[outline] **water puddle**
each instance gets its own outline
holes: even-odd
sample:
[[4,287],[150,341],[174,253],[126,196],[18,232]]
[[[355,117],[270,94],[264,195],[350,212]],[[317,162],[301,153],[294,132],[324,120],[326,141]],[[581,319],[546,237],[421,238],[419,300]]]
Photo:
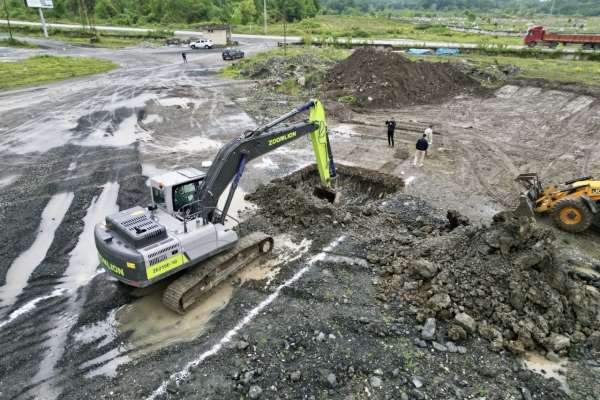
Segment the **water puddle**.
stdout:
[[0,322],[0,328],[4,327],[4,326],[9,324],[13,321],[19,317],[28,313],[34,310],[37,306],[37,304],[45,300],[60,296],[65,292],[61,289],[55,289],[51,294],[39,297],[29,301],[14,311],[4,320]]
[[278,166],[272,159],[272,158],[267,156],[263,156],[260,160],[259,162],[256,162],[252,164],[252,168],[261,169],[275,170],[279,167]]
[[117,122],[113,121],[109,121],[102,124],[84,137],[75,141],[82,146],[107,146],[118,147],[130,145],[138,141],[147,141],[152,140],[151,134],[146,130],[139,126],[137,114],[133,113]]
[[119,184],[115,182],[109,182],[104,185],[104,188],[99,196],[93,200],[84,218],[84,229],[80,236],[77,244],[70,254],[69,265],[65,273],[65,280],[61,286],[68,290],[74,290],[86,284],[95,276],[97,268],[99,264],[98,257],[95,250],[94,235],[94,228],[96,224],[104,221],[105,216],[115,213],[119,211],[117,201],[119,190]]
[[199,99],[194,99],[187,97],[171,97],[167,98],[163,98],[156,101],[161,107],[171,107],[175,106],[184,109],[190,109],[188,108],[197,109],[200,105],[198,103]]
[[412,184],[416,179],[416,177],[414,176],[410,176],[408,177],[404,180],[405,184],[405,186],[408,186]]
[[199,304],[183,316],[177,314],[165,308],[162,304],[162,292],[154,293],[121,308],[116,315],[118,329],[122,332],[133,332],[128,340],[128,346],[139,350],[131,353],[132,358],[178,342],[191,341],[205,331],[207,324],[216,313],[228,304],[233,292],[233,286],[229,280],[217,287]]
[[351,265],[356,265],[364,267],[368,267],[368,263],[366,259],[335,254],[327,254],[324,259],[324,261],[336,263],[343,263]]
[[75,247],[70,254],[69,264],[65,272],[63,283],[59,285],[58,289],[63,290],[72,298],[63,314],[58,319],[54,328],[44,344],[46,348],[39,365],[39,370],[33,378],[32,382],[41,384],[35,388],[37,397],[52,400],[56,399],[60,393],[60,389],[55,386],[53,378],[57,376],[56,365],[63,355],[68,334],[76,322],[85,301],[85,294],[77,297],[78,289],[85,285],[99,273],[97,269],[99,264],[95,248],[93,231],[96,223],[103,221],[105,216],[118,211],[117,199],[119,190],[118,183],[110,182],[105,184],[101,194],[93,200],[84,217],[84,228]]
[[[238,187],[238,188],[234,193],[228,212],[228,216],[233,217],[227,219],[225,222],[225,227],[232,228],[238,225],[238,221],[242,220],[251,212],[257,208],[256,205],[245,200],[246,193]],[[229,191],[229,187],[220,197],[217,207],[223,211]]]
[[29,248],[15,259],[9,268],[6,277],[6,282],[4,286],[0,288],[0,305],[4,307],[8,307],[15,303],[18,296],[25,287],[31,274],[35,269],[44,259],[54,239],[55,234],[72,202],[74,196],[73,192],[54,194],[47,204],[42,213],[41,220],[35,240]]
[[186,139],[177,144],[173,150],[180,152],[194,153],[206,151],[216,152],[223,144],[219,141],[213,140],[205,137],[199,136],[193,136]]
[[15,182],[20,176],[18,175],[10,175],[0,179],[0,188],[3,188],[8,186]]
[[585,274],[592,277],[596,278],[600,278],[600,272],[597,271],[590,267],[584,266],[578,266],[574,269],[577,271]]
[[163,118],[163,117],[157,114],[149,114],[151,115],[146,115],[144,119],[142,120],[144,124],[155,124],[162,123],[164,119]]
[[523,360],[526,367],[530,370],[543,376],[548,379],[553,378],[559,382],[563,390],[568,393],[569,389],[566,376],[567,370],[568,359],[562,357],[559,362],[553,362],[547,359],[543,356],[537,353],[530,352],[526,352],[525,357]]

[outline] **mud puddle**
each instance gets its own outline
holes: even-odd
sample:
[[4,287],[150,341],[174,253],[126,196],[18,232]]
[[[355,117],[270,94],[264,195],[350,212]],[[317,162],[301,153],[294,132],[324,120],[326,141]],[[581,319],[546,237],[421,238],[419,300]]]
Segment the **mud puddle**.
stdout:
[[[183,316],[172,312],[162,305],[162,291],[158,290],[123,307],[114,313],[114,319],[108,318],[108,322],[84,327],[78,335],[79,341],[88,341],[106,334],[112,330],[115,332],[108,337],[115,338],[120,334],[128,333],[129,337],[119,352],[114,354],[113,360],[119,358],[119,362],[123,363],[129,360],[170,345],[193,340],[204,333],[214,319],[218,318],[219,312],[230,302],[236,287],[248,281],[265,281],[265,286],[269,285],[278,274],[282,263],[295,261],[310,249],[310,241],[304,240],[295,244],[288,235],[275,236],[274,258],[253,263],[217,287],[202,301]],[[103,366],[104,370],[110,372],[114,370],[114,365],[110,368]]]
[[18,296],[25,287],[31,274],[35,269],[44,259],[54,239],[55,232],[60,225],[75,195],[72,192],[56,194],[51,198],[43,211],[37,235],[30,248],[21,254],[15,260],[9,268],[6,277],[6,282],[4,286],[0,288],[0,306],[5,307],[9,307],[14,304]]
[[559,362],[554,362],[549,360],[540,354],[532,352],[527,352],[523,360],[524,364],[528,369],[549,379],[555,379],[559,382],[561,387],[565,392],[569,393],[569,388],[566,377],[568,360],[565,358],[561,358]]

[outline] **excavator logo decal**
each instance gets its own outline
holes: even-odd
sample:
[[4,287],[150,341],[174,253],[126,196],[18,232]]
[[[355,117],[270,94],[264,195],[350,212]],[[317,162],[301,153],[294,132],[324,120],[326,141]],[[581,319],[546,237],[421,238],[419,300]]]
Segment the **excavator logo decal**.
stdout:
[[121,275],[119,276],[124,276],[124,272],[123,269],[110,262],[110,261],[103,257],[104,256],[99,255],[100,260],[102,264],[106,268],[116,274]]
[[182,253],[179,253],[158,263],[150,266],[146,269],[147,278],[150,279],[163,274],[188,262],[188,258]]
[[297,131],[293,131],[286,134],[273,138],[268,140],[268,146],[272,146],[274,145],[293,138],[297,136]]

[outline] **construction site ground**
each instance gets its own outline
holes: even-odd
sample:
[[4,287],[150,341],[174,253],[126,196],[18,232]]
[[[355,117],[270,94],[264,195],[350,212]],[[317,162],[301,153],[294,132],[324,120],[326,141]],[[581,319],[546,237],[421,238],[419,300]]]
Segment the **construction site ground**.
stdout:
[[[573,343],[550,356],[537,340],[524,353],[497,346],[477,330],[453,341],[448,336],[457,330],[441,309],[436,312],[398,282],[407,278],[393,266],[434,263],[437,256],[450,271],[454,257],[464,266],[478,261],[469,257],[469,242],[510,227],[510,221],[491,222],[496,213],[516,206],[520,189],[513,180],[518,173],[538,172],[547,183],[595,173],[599,168],[600,100],[582,91],[509,84],[485,94],[458,94],[441,102],[384,109],[342,107],[329,100],[331,141],[336,161],[341,164],[342,204],[334,206],[311,197],[312,178],[284,177],[314,162],[309,139],[300,139],[248,165],[235,206],[244,220],[240,230],[263,230],[276,236],[274,255],[251,266],[214,290],[206,300],[182,317],[161,307],[159,290],[140,296],[119,284],[99,268],[93,240],[93,226],[114,211],[148,203],[146,177],[180,167],[204,165],[225,142],[308,99],[280,95],[259,82],[222,79],[217,72],[224,66],[217,51],[188,53],[189,65],[181,64],[178,49],[127,49],[93,54],[117,61],[122,67],[108,74],[0,94],[0,297],[0,399],[139,399],[259,399],[598,399],[600,388],[598,293],[600,257],[597,228],[576,236],[555,230],[547,218],[539,218],[537,227],[518,226],[533,232],[504,255],[490,243],[486,260],[511,260],[529,254],[538,239],[547,253],[557,249],[551,264],[563,272],[582,300],[577,316],[590,315],[591,321],[573,320],[584,337],[561,325]],[[434,124],[434,142],[422,168],[412,166],[414,143],[428,124]],[[448,293],[456,310],[469,307],[464,297],[478,292],[457,284]],[[473,226],[456,228],[445,219],[450,208],[469,218]],[[387,147],[385,119],[397,120],[396,147]],[[49,44],[51,54],[89,54],[90,50]],[[261,51],[274,44],[259,42],[242,45],[246,52]],[[29,50],[12,50],[0,56],[11,59],[27,56]],[[572,295],[564,296],[565,309],[578,307]],[[432,324],[428,318],[436,318],[433,336],[423,337]]]

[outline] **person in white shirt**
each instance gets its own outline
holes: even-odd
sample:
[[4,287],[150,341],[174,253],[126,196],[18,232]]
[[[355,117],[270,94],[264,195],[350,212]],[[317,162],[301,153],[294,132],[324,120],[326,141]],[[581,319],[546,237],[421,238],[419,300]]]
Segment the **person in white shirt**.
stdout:
[[424,132],[426,136],[427,142],[428,140],[429,147],[431,147],[433,143],[433,125],[429,125],[425,130]]

